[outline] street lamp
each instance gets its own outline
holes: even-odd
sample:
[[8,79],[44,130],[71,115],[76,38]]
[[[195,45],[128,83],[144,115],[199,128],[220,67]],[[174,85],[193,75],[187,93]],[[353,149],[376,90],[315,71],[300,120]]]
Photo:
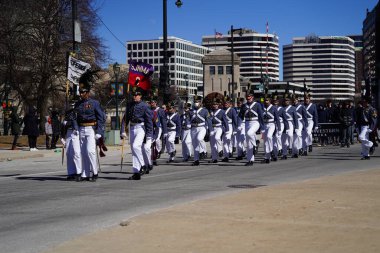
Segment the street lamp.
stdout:
[[[167,93],[168,85],[168,78],[169,72],[168,65],[167,44],[167,0],[163,0],[163,66],[160,72],[160,79],[161,83],[160,84],[162,90],[163,88],[164,92],[164,103],[166,103],[169,98],[168,97],[166,93]],[[183,5],[181,0],[177,0],[175,3],[178,8],[179,8]]]
[[189,92],[189,88],[188,90],[189,84],[189,79],[188,74],[185,74],[184,76],[186,87],[186,103],[188,102]]
[[115,91],[116,109],[116,123],[115,130],[119,130],[119,117],[118,106],[119,88],[118,77],[120,73],[120,66],[116,61],[113,66],[113,70],[115,77]]
[[240,36],[242,36],[243,32],[243,30],[242,28],[236,29],[235,30],[231,24],[230,37],[231,35],[231,65],[232,83],[232,91],[231,98],[233,101],[234,97],[235,84],[234,79],[234,45],[234,37],[233,35],[235,31],[239,31]]

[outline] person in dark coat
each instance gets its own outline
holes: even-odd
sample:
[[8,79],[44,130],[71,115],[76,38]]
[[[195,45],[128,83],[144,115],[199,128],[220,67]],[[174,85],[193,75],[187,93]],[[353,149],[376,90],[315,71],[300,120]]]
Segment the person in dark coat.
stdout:
[[52,135],[52,136],[50,148],[52,149],[56,149],[56,144],[58,140],[61,133],[61,123],[59,117],[59,113],[57,109],[53,109],[51,114]]
[[10,119],[11,117],[11,132],[14,137],[12,146],[11,150],[16,150],[16,147],[17,141],[21,131],[20,130],[20,126],[22,122],[19,117],[17,113],[17,107],[12,107],[11,112]]
[[38,126],[39,120],[37,116],[36,110],[34,107],[30,107],[28,112],[25,116],[23,120],[24,126],[25,124],[23,131],[23,135],[27,135],[30,149],[30,151],[38,151],[37,146],[36,148],[37,138],[39,135],[39,130]]
[[354,124],[354,112],[352,108],[350,108],[350,106],[349,102],[344,102],[339,114],[339,121],[341,125],[340,131],[341,137],[341,147],[346,147],[344,146],[350,147],[350,139],[352,128]]
[[[321,104],[319,105],[317,110],[318,114],[318,120],[319,124],[327,123],[328,121],[328,113],[325,107]],[[326,135],[322,133],[319,139],[320,141],[320,145],[325,146],[327,143],[327,139]]]

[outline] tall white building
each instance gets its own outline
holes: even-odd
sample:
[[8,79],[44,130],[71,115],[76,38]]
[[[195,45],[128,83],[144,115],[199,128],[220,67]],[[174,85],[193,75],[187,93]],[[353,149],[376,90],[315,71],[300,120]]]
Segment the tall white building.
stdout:
[[328,99],[339,101],[353,99],[355,94],[355,53],[354,42],[350,37],[330,36],[308,36],[293,38],[293,44],[283,46],[283,77],[284,81],[289,81],[299,83],[306,82],[307,87],[311,90],[311,94],[316,102]]
[[[266,74],[267,70],[270,81],[279,81],[279,45],[277,36],[273,34],[261,34],[249,29],[243,29],[242,33],[238,32],[234,32],[233,36],[234,52],[241,58],[240,71],[240,75],[249,79],[255,84],[259,84],[261,80],[261,76]],[[231,33],[227,34],[223,34],[202,36],[202,45],[209,48],[216,49],[226,49],[231,50]]]
[[[175,87],[178,92],[185,91],[188,87],[189,97],[195,96],[197,88],[200,90],[203,85],[203,71],[202,58],[209,50],[209,48],[194,44],[190,41],[175,37],[168,37],[168,63],[170,75],[170,85]],[[136,40],[127,42],[127,58],[148,63],[154,66],[156,75],[158,75],[161,67],[163,66],[163,38],[161,37],[156,40]]]

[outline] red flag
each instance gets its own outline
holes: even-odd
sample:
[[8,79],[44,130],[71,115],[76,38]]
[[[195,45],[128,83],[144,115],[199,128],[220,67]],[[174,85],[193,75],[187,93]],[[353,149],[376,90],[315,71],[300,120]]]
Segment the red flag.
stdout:
[[154,71],[154,67],[151,65],[146,63],[134,61],[132,60],[133,61],[129,61],[130,66],[129,71],[128,83],[132,86],[136,86],[139,87],[144,90],[149,90],[151,87],[150,76],[152,75]]

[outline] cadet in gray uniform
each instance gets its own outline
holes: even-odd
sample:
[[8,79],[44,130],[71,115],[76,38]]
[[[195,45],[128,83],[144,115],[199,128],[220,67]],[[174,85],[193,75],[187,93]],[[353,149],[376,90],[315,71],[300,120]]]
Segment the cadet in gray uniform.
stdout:
[[264,98],[264,110],[263,110],[264,128],[263,134],[264,140],[264,148],[265,154],[264,163],[270,163],[271,157],[271,155],[273,151],[273,135],[276,129],[280,129],[280,123],[278,117],[277,108],[271,104],[271,101],[269,97]]
[[318,117],[317,108],[315,104],[311,103],[310,99],[310,95],[306,95],[305,97],[304,106],[306,109],[308,125],[303,131],[302,135],[303,145],[303,155],[307,155],[307,152],[312,152],[312,142],[313,140],[312,131],[318,129]]
[[298,154],[303,154],[302,145],[302,131],[308,127],[308,123],[306,110],[304,106],[303,105],[299,103],[298,97],[295,96],[293,99],[293,106],[295,107],[298,118],[298,128],[295,128],[295,135],[293,142],[292,154],[293,152],[292,158],[298,158]]
[[223,137],[223,149],[224,157],[223,162],[228,162],[230,157],[232,157],[233,147],[232,139],[234,135],[236,135],[238,124],[237,113],[234,107],[232,107],[232,104],[230,99],[226,99],[224,106],[225,113],[228,123],[228,130],[225,130]]
[[144,162],[142,146],[145,138],[146,145],[152,142],[153,132],[152,111],[145,102],[141,100],[142,95],[140,91],[133,92],[133,101],[127,104],[125,112],[122,123],[121,132],[121,138],[127,138],[125,131],[127,126],[130,122],[129,131],[130,137],[129,139],[131,147],[132,153],[132,157],[133,175],[128,179],[133,180],[141,180],[141,175],[145,173],[147,169]]
[[97,100],[90,98],[90,90],[92,83],[94,80],[94,72],[87,71],[79,78],[79,90],[81,98],[75,105],[75,108],[77,112],[77,120],[79,127],[80,144],[81,148],[82,164],[82,180],[89,181],[90,172],[94,173],[91,180],[96,181],[98,174],[98,169],[96,149],[96,141],[104,138],[105,120],[105,114]]
[[168,132],[166,144],[166,149],[169,155],[168,163],[173,162],[176,154],[175,144],[179,144],[179,138],[181,131],[181,122],[179,114],[175,111],[174,104],[168,104],[167,107],[166,117],[167,121],[167,130]]
[[282,150],[283,150],[281,159],[286,160],[287,158],[288,151],[289,149],[293,149],[293,134],[295,129],[298,129],[298,117],[296,112],[295,107],[290,104],[290,99],[287,94],[285,94],[284,101],[284,112],[286,116],[286,120],[288,124],[288,128],[282,135]]

